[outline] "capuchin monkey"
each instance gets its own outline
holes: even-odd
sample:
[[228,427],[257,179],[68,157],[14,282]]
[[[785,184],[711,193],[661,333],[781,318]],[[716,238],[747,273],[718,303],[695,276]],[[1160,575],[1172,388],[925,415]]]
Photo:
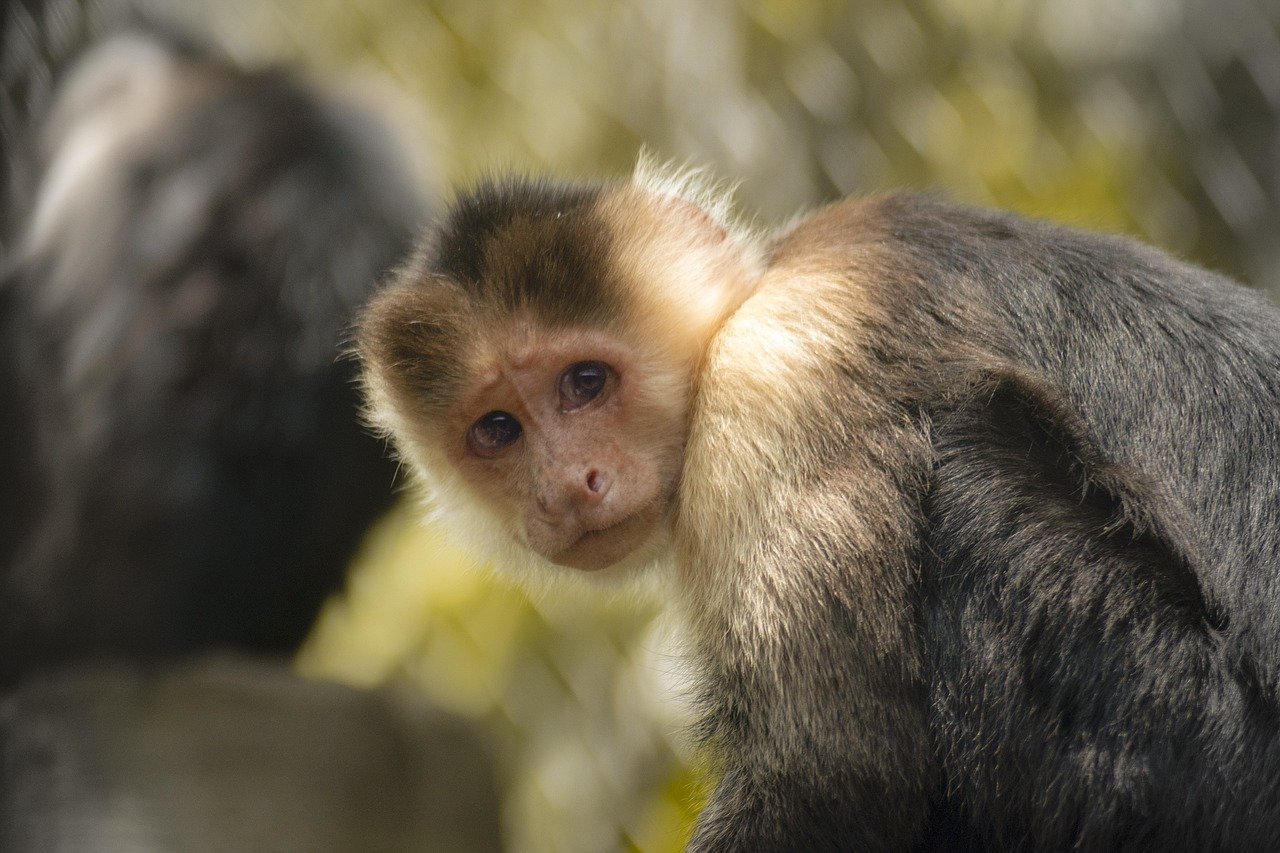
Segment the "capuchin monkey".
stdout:
[[1225,279],[1126,240],[903,194],[836,202],[765,238],[739,227],[701,179],[641,166],[632,182],[581,186],[515,179],[486,182],[460,196],[412,259],[369,305],[358,334],[372,416],[427,487],[437,512],[498,561],[556,573],[616,577],[674,556],[674,595],[689,624],[704,714],[700,728],[721,776],[691,841],[694,850],[965,849],[1277,849],[1280,836],[1280,315],[1258,296]]
[[384,130],[361,111],[321,95],[282,70],[248,72],[181,38],[139,29],[121,33],[92,48],[57,82],[51,106],[34,129],[33,197],[14,201],[20,223],[0,284],[0,466],[0,686],[38,668],[100,655],[152,660],[217,647],[286,654],[301,642],[326,596],[339,586],[363,532],[390,503],[392,467],[359,422],[354,365],[337,357],[355,313],[379,275],[407,250],[422,207]]

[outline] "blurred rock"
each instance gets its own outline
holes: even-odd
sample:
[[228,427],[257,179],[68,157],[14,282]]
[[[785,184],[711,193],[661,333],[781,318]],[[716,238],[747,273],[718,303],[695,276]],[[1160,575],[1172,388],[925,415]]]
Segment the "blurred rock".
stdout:
[[388,692],[368,692],[302,679],[280,666],[222,657],[188,665],[146,669],[120,664],[71,669],[33,680],[0,703],[0,849],[17,853],[147,851],[488,851],[501,849],[499,807],[489,755],[470,725]]

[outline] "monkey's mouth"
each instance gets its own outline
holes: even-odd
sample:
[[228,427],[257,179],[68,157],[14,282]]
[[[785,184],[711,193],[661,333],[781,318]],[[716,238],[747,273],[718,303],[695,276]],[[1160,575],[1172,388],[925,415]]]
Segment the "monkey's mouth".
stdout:
[[589,540],[593,537],[598,537],[606,535],[618,530],[635,518],[637,514],[633,514],[623,518],[617,522],[598,528],[585,531],[573,545],[576,545]]
[[622,560],[641,545],[647,538],[654,524],[661,513],[661,506],[650,504],[615,522],[599,528],[584,531],[573,543],[551,558],[553,562],[584,571],[595,571],[607,568]]

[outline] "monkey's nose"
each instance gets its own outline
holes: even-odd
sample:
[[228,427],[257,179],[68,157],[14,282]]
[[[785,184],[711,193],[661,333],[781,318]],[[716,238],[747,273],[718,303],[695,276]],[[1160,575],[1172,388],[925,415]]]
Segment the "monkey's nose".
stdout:
[[611,478],[606,472],[593,468],[571,476],[557,484],[539,491],[535,498],[537,507],[543,519],[554,524],[558,524],[570,516],[576,508],[597,506],[603,501],[609,490],[611,483]]
[[610,483],[606,475],[592,468],[587,474],[585,478],[585,482],[587,489],[588,498],[593,499],[597,502],[604,497],[608,490]]

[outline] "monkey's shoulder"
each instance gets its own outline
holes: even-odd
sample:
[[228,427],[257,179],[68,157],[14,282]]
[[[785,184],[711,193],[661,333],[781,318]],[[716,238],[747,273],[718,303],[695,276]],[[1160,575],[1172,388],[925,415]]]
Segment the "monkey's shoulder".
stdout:
[[1070,281],[1095,279],[1153,281],[1177,288],[1189,281],[1210,289],[1247,290],[1231,279],[1182,261],[1163,250],[1126,235],[1096,231],[1000,209],[953,203],[937,194],[902,191],[860,198],[854,196],[822,207],[778,232],[771,244],[770,266],[792,269],[815,265],[856,267],[869,266],[876,271],[936,280],[963,274],[1011,280],[1010,271],[1029,271]]
[[[699,381],[686,459],[686,473],[698,471],[692,482],[712,483],[724,490],[757,492],[826,479],[832,472],[858,469],[856,480],[867,484],[875,477],[860,468],[873,451],[864,445],[868,439],[886,448],[903,424],[896,411],[895,368],[884,361],[888,337],[895,334],[892,319],[876,292],[878,284],[874,263],[858,267],[803,263],[792,266],[775,265],[763,276],[755,293],[724,323],[711,342]],[[892,453],[911,451],[904,440]],[[836,517],[829,504],[821,515]]]
[[1164,257],[1160,251],[1123,236],[1094,232],[1003,210],[950,202],[937,193],[899,191],[864,197],[849,197],[820,208],[779,230],[771,245],[770,263],[782,266],[805,265],[820,257],[829,263],[867,253],[879,252],[885,262],[894,257],[898,262],[929,260],[929,267],[953,267],[984,258],[1003,261],[1026,259],[1025,251],[1032,246],[1053,251],[1082,250],[1101,256],[1114,254],[1131,263],[1136,256]]
[[1028,337],[1048,341],[1066,335],[1076,341],[1102,334],[1128,340],[1136,335],[1150,341],[1171,336],[1205,345],[1211,340],[1250,338],[1257,349],[1272,352],[1271,341],[1280,340],[1280,312],[1260,294],[1225,276],[1178,259],[1162,250],[1126,236],[1096,232],[1004,211],[949,203],[934,196],[898,193],[862,199],[848,199],[818,210],[780,234],[773,244],[767,286],[806,304],[811,312],[827,310],[831,291],[802,286],[806,276],[818,270],[857,295],[855,317],[868,318],[912,347],[928,342],[933,333],[950,329],[952,343],[968,348],[977,340],[1004,352],[1021,351]]

